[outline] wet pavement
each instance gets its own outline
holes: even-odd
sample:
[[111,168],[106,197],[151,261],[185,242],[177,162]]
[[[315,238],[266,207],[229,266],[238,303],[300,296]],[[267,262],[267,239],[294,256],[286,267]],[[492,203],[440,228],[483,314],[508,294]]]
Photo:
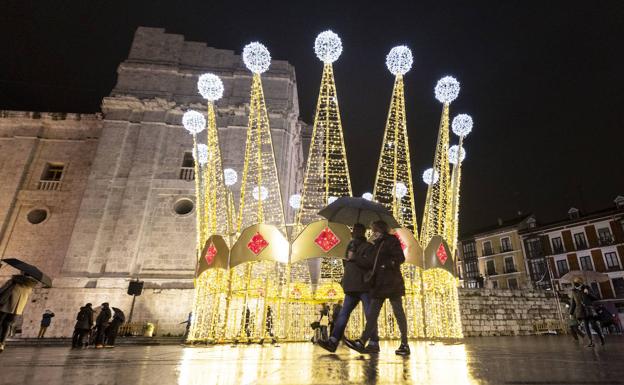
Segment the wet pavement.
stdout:
[[341,346],[335,355],[309,343],[286,343],[278,347],[253,345],[194,348],[179,346],[121,346],[114,349],[73,350],[63,347],[8,347],[0,357],[0,384],[82,384],[128,384],[145,385],[168,384],[190,385],[209,384],[412,384],[597,384],[624,384],[624,337],[613,336],[607,340],[607,346],[589,349],[565,336],[538,336],[534,337],[495,337],[466,339],[463,344],[449,345],[411,341],[412,355],[405,359],[394,355],[395,342],[382,342],[382,353],[377,358],[360,355]]

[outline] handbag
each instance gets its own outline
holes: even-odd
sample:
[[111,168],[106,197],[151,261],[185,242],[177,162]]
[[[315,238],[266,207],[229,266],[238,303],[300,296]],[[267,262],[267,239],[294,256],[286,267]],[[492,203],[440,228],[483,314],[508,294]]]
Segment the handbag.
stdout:
[[378,249],[375,258],[372,270],[369,271],[365,273],[363,278],[365,283],[369,284],[373,287],[375,283],[376,269],[378,259],[381,248],[383,247],[384,241],[382,241],[379,248]]

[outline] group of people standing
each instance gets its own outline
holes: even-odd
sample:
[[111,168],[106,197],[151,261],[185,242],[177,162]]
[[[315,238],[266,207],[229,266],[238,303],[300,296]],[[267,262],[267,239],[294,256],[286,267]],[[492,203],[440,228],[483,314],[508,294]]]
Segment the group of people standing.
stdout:
[[[341,339],[346,346],[361,353],[374,354],[380,351],[377,323],[380,312],[386,299],[390,301],[401,336],[401,342],[399,348],[394,352],[398,355],[405,356],[410,355],[410,349],[408,343],[407,320],[403,306],[402,298],[405,294],[405,287],[401,270],[401,266],[406,260],[399,240],[389,233],[389,225],[382,220],[371,223],[372,236],[367,240],[365,235],[367,227],[358,223],[353,226],[352,239],[347,249],[347,253],[344,263],[344,274],[341,283],[345,296],[342,306],[333,324],[332,332],[328,339],[322,339],[318,341],[319,346],[332,353],[336,351]],[[344,337],[344,332],[351,313],[361,301],[366,317],[366,326],[358,339],[352,340]]]
[[114,347],[120,326],[125,322],[125,315],[120,309],[109,306],[109,303],[105,302],[97,310],[92,308],[92,304],[88,303],[81,308],[77,315],[72,340],[72,348],[85,348],[92,344],[95,348]]

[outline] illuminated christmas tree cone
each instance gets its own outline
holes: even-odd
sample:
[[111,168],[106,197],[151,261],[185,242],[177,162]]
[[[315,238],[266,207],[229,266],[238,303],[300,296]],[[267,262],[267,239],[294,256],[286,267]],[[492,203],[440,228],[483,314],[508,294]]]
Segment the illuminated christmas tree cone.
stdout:
[[[342,51],[342,44],[338,35],[329,30],[321,33],[316,38],[314,47],[316,55],[324,64],[313,127],[311,143],[304,178],[303,190],[294,233],[299,234],[307,224],[324,219],[316,213],[328,204],[340,197],[353,195],[350,180],[338,101],[332,63],[338,59]],[[307,281],[311,282],[311,288],[315,301],[335,301],[342,298],[343,294],[339,282],[343,273],[342,261],[325,257],[312,259],[292,265],[292,275],[293,283],[307,275]],[[307,273],[302,267],[307,265]]]
[[454,267],[453,256],[445,239],[453,225],[454,219],[452,215],[452,194],[450,170],[448,158],[449,144],[449,107],[451,102],[457,98],[460,89],[459,84],[455,78],[448,76],[438,81],[435,90],[435,97],[443,104],[443,108],[433,164],[433,168],[426,170],[422,178],[428,185],[426,201],[424,210],[420,241],[425,249],[424,258],[423,288],[425,329],[425,335],[429,338],[463,338],[462,332],[457,287],[457,280],[454,274]]
[[[399,223],[417,238],[417,227],[413,188],[409,146],[406,122],[406,114],[403,77],[411,68],[413,61],[411,50],[405,46],[398,46],[391,49],[390,53],[386,57],[386,64],[389,70],[395,77],[394,85],[382,144],[373,193],[374,200],[382,204],[391,211]],[[413,337],[424,337],[422,310],[421,281],[421,268],[413,264],[407,263],[402,266],[406,289],[405,306],[408,318],[409,334]],[[387,322],[393,317],[383,317],[380,323],[380,332],[387,337],[396,337],[400,334],[395,322]],[[382,314],[390,314],[391,310],[387,303],[382,310]],[[401,233],[396,233],[396,237],[401,237]]]
[[[269,333],[283,334],[283,324],[280,324],[285,288],[288,257],[288,243],[284,246],[282,241],[286,235],[283,206],[271,135],[268,115],[262,85],[261,74],[269,69],[271,58],[266,46],[254,41],[243,48],[243,60],[248,69],[253,73],[249,111],[249,115],[237,226],[239,237],[237,244],[244,242],[239,249],[234,244],[230,259],[231,275],[230,302],[228,308],[226,334],[232,339],[246,341],[261,340],[267,337]],[[280,243],[282,263],[267,259],[253,259],[256,255],[272,253],[276,242]],[[274,328],[270,331],[265,328],[267,317],[272,319]],[[240,257],[241,253],[248,256],[244,261],[239,261],[237,265],[233,261]],[[261,230],[263,225],[271,225],[276,227],[266,230]],[[252,232],[248,241],[244,238],[246,231]],[[267,231],[273,238],[264,233],[261,231]],[[278,257],[271,254],[269,258]]]

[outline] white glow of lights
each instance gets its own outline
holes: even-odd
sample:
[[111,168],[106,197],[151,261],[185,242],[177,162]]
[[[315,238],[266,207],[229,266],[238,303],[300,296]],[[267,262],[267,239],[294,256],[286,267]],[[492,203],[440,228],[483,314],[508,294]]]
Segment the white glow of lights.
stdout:
[[202,131],[206,128],[206,120],[202,113],[192,110],[188,110],[190,111],[185,112],[182,118],[182,123],[184,127],[189,133],[193,134],[197,134]]
[[246,45],[243,50],[243,60],[247,68],[254,73],[260,74],[266,72],[270,65],[271,61],[271,57],[269,52],[267,48],[262,44],[258,42],[253,42]]
[[223,95],[224,89],[223,84],[221,80],[217,75],[211,73],[207,73],[201,75],[198,80],[197,85],[198,90],[201,96],[209,101],[215,101],[221,99]]
[[408,191],[408,189],[406,185],[402,182],[398,182],[395,187],[395,196],[400,199],[401,199],[407,195]]
[[437,183],[439,179],[439,175],[437,171],[434,172],[433,168],[429,168],[423,173],[422,178],[425,183],[429,185]]
[[[449,163],[453,164],[457,164],[458,162],[458,158],[460,150],[459,145],[454,145],[449,148],[448,159],[449,157]],[[466,156],[466,152],[464,148],[462,148],[461,151],[461,155],[460,162],[463,162]]]
[[369,201],[372,201],[373,199],[373,194],[369,192],[367,192],[363,194],[362,197],[363,198]]
[[395,75],[403,75],[408,72],[411,68],[413,63],[413,58],[411,50],[406,46],[402,45],[400,46],[393,47],[386,57],[386,65],[390,72]]
[[257,185],[253,190],[252,194],[254,199],[257,200],[261,200],[263,201],[267,199],[269,193],[267,188],[263,186],[258,187]]
[[332,196],[331,195],[328,199],[328,204],[332,204],[334,202],[338,199],[338,197]]
[[297,209],[301,208],[301,202],[302,196],[299,194],[294,194],[290,196],[289,200],[289,204],[293,209]]
[[340,37],[336,34],[330,30],[322,32],[317,36],[315,40],[314,49],[315,53],[319,59],[325,63],[333,63],[338,59],[342,52],[342,43]]
[[435,87],[435,96],[437,100],[443,103],[450,103],[457,98],[460,90],[460,84],[454,77],[450,76],[443,77],[445,78],[440,79]]
[[[197,147],[198,159],[199,157],[198,163],[202,165],[205,165],[208,161],[208,146],[205,144],[198,144]],[[195,159],[195,155],[193,152],[193,156]]]
[[224,168],[224,182],[227,186],[231,186],[237,183],[238,179],[238,175],[236,171],[234,169],[230,168],[226,168],[225,170]]
[[452,129],[454,133],[458,136],[466,136],[472,131],[473,125],[473,121],[470,115],[466,114],[459,114],[452,120]]

